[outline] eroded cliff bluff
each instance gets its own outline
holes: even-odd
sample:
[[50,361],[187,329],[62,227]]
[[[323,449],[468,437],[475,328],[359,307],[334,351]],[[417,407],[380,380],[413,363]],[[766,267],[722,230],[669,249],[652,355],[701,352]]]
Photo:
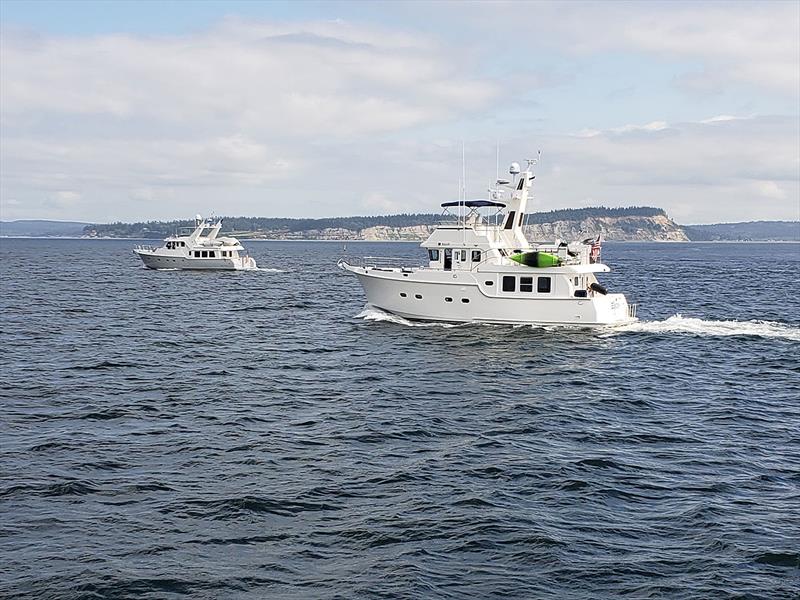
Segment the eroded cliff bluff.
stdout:
[[[611,241],[690,241],[683,228],[664,215],[650,216],[598,217],[591,217],[580,220],[566,220],[525,226],[526,235],[530,241],[552,241],[559,238],[566,241],[578,240],[601,235],[603,239]],[[434,226],[422,225],[404,227],[376,226],[350,232],[350,239],[356,239],[372,241],[414,241],[427,239]],[[321,237],[325,239],[344,239],[344,230],[332,230],[326,233],[323,229]]]

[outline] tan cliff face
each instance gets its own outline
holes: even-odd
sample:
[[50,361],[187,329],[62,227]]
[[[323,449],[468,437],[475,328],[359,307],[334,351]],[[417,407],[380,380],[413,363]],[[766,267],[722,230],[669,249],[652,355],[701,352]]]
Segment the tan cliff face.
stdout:
[[581,221],[562,221],[526,226],[526,236],[533,241],[542,241],[560,238],[564,240],[574,240],[595,237],[599,234],[606,240],[615,241],[690,241],[682,228],[664,215],[658,215],[650,217],[635,216],[621,217],[598,217],[588,218]]
[[[604,217],[588,218],[581,221],[560,221],[525,226],[526,236],[532,241],[552,241],[556,239],[571,241],[602,235],[603,239],[613,241],[690,241],[683,229],[666,216],[660,215],[651,217],[634,216],[622,217]],[[432,226],[421,225],[406,227],[396,227],[378,226],[364,229],[359,232],[352,232],[354,239],[373,241],[420,241],[426,239],[433,230]]]

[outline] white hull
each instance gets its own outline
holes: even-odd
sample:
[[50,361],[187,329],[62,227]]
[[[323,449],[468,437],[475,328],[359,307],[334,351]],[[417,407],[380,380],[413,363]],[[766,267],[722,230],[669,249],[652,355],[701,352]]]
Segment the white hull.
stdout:
[[147,268],[159,270],[173,269],[186,270],[251,270],[256,268],[255,260],[248,256],[231,258],[199,258],[174,255],[165,255],[146,251],[134,250]]
[[623,325],[637,320],[629,314],[629,306],[623,294],[594,295],[584,298],[551,296],[513,297],[496,294],[494,285],[490,290],[480,282],[486,279],[482,274],[479,281],[472,273],[446,273],[444,278],[439,272],[425,270],[406,273],[399,271],[379,271],[346,265],[346,269],[357,275],[366,294],[368,303],[385,311],[413,320],[518,324],[594,326]]

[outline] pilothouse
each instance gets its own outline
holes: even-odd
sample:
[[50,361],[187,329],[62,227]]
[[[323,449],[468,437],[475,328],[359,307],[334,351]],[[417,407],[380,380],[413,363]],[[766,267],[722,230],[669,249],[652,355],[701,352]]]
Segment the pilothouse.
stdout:
[[409,319],[438,321],[591,326],[627,324],[636,320],[636,305],[629,304],[622,293],[610,293],[597,281],[597,274],[611,271],[600,259],[601,243],[600,237],[571,242],[531,243],[527,239],[522,228],[534,175],[531,167],[537,162],[531,159],[523,172],[515,162],[509,170],[512,180],[498,179],[489,200],[460,200],[441,204],[445,210],[442,221],[421,245],[427,252],[427,265],[407,266],[394,259],[368,257],[358,260],[342,259],[338,267],[357,275],[371,306]]

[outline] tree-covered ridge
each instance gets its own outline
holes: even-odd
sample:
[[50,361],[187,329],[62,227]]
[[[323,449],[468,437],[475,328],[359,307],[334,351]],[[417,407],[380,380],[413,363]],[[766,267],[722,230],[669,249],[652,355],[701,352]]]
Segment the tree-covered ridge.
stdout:
[[[437,214],[420,213],[404,214],[390,215],[338,217],[311,219],[307,218],[246,217],[220,217],[223,221],[222,233],[283,232],[292,233],[328,229],[344,229],[355,231],[377,226],[385,226],[394,228],[424,225],[431,226],[439,222],[441,215]],[[193,227],[194,220],[181,220],[179,221],[153,221],[130,223],[91,224],[84,228],[84,234],[106,237],[116,237],[163,238],[176,233],[180,227]],[[566,209],[530,214],[527,222],[533,224],[546,223],[558,221],[578,221],[592,217],[622,217],[627,216],[648,217],[665,214],[662,209],[646,207],[611,208],[603,207]]]
[[691,241],[737,241],[741,240],[754,241],[769,241],[773,240],[792,241],[800,241],[800,221],[759,221],[755,222],[726,223],[702,225],[687,225],[683,227]]
[[597,218],[644,217],[666,216],[666,212],[663,209],[643,206],[639,207],[628,207],[610,208],[602,206],[573,209],[562,209],[545,212],[532,213],[528,215],[526,222],[532,224],[550,223],[560,221],[582,221],[588,218]]

